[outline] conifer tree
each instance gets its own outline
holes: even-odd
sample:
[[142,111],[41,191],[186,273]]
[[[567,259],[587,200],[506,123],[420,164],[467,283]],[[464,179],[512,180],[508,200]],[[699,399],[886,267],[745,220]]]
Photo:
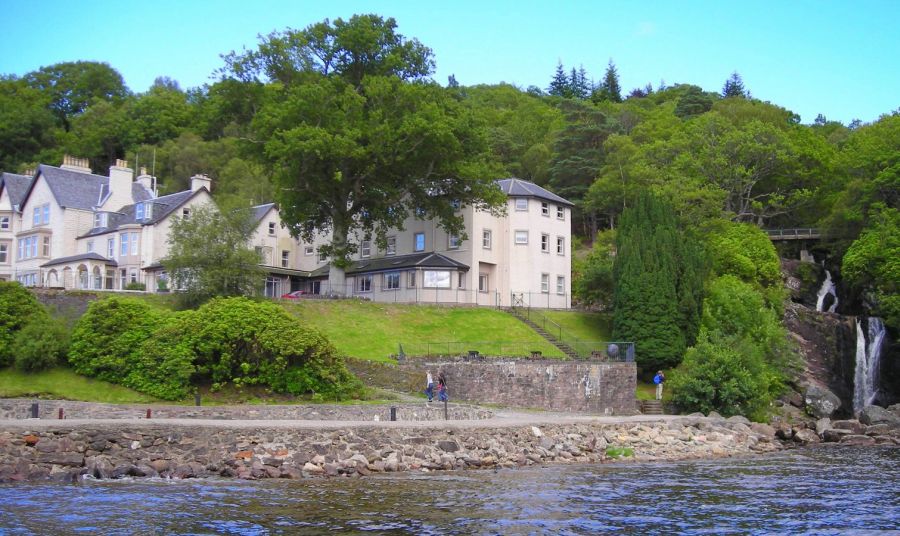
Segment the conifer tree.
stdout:
[[637,358],[645,372],[677,365],[681,360],[688,342],[695,340],[699,326],[703,271],[700,250],[681,233],[676,225],[674,212],[669,204],[652,194],[642,193],[634,204],[622,214],[617,237],[617,252],[614,270],[615,279],[613,333],[614,340],[635,342]]
[[554,75],[547,90],[549,95],[561,97],[571,97],[569,80],[565,72],[562,62],[559,61]]
[[722,92],[722,97],[727,98],[731,97],[748,98],[750,93],[745,88],[742,80],[739,74],[735,71],[725,83]]

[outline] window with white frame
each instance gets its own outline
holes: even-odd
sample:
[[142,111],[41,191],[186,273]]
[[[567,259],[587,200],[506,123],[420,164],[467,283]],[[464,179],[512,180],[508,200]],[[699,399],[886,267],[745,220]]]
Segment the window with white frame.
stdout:
[[268,225],[268,234],[273,237],[276,233],[276,223],[274,222],[269,222]]
[[425,250],[425,233],[415,233],[414,238],[414,251],[420,252]]
[[544,293],[549,293],[549,274],[543,273],[541,275],[541,292]]
[[38,257],[38,238],[36,235],[18,239],[18,259],[28,259]]
[[44,225],[49,224],[50,220],[50,207],[48,203],[42,205],[34,207],[33,212],[33,226]]
[[0,245],[0,264],[9,264],[9,242],[2,242]]
[[44,236],[42,240],[42,256],[49,258],[51,255],[51,236]]
[[94,214],[94,228],[106,227],[108,220],[108,213],[99,212]]
[[127,283],[127,270],[125,269],[121,269],[120,272],[120,289],[124,289],[126,287]]
[[484,229],[482,236],[482,244],[484,249],[491,249],[492,245],[492,231],[488,229]]
[[187,207],[186,207],[182,209],[182,218],[185,219],[189,219],[191,214],[191,209]]
[[459,249],[461,242],[459,235],[453,234],[448,234],[448,249]]
[[515,198],[515,211],[528,211],[528,198]]
[[481,292],[489,292],[489,278],[488,274],[480,273],[479,276],[479,283],[478,290]]
[[144,218],[144,209],[145,207],[144,203],[137,203],[135,206],[135,219],[138,220],[143,220]]
[[309,256],[310,256],[314,255],[315,251],[315,250],[314,246],[305,246],[304,249],[304,255]]
[[556,210],[557,218],[561,220],[565,220],[565,208],[561,205],[557,205]]
[[516,230],[514,235],[515,239],[515,244],[521,245],[528,244],[528,230]]
[[391,236],[387,237],[386,246],[386,255],[396,255],[396,236]]
[[86,253],[90,253],[94,251],[94,241],[89,239],[86,243]]
[[428,288],[450,288],[451,284],[450,271],[426,270],[423,273],[423,287]]
[[556,239],[556,250],[558,255],[565,255],[565,238],[560,236],[559,235]]
[[413,270],[407,272],[407,287],[410,288],[415,288],[416,286],[416,272],[417,271]]
[[115,254],[115,240],[114,238],[111,238],[107,239],[107,257],[111,259],[114,258]]
[[458,281],[457,288],[460,289],[465,289],[466,285],[465,284],[465,273],[459,272],[458,275]]
[[549,204],[546,202],[541,202],[541,212],[542,216],[549,217],[550,213]]
[[127,256],[129,253],[129,233],[120,233],[120,256]]
[[138,248],[138,233],[131,233],[131,253],[132,255],[136,255],[139,253]]
[[362,240],[360,247],[360,256],[363,258],[367,258],[371,256],[371,240]]
[[281,264],[282,268],[288,268],[289,266],[289,256],[290,254],[288,250],[282,250],[281,260]]
[[557,276],[556,286],[556,290],[557,294],[565,294],[565,277],[563,276]]
[[358,276],[358,292],[371,292],[372,277],[368,275],[363,276]]
[[10,228],[10,217],[8,216],[0,216],[0,230],[9,230]]
[[389,290],[396,290],[400,288],[400,272],[390,272],[384,274],[384,289]]
[[541,251],[545,253],[549,253],[549,235],[547,234],[542,234],[541,237]]
[[131,269],[129,278],[131,283],[135,283],[138,282],[137,270],[135,269]]
[[317,261],[318,263],[322,263],[327,261],[327,255],[320,251],[317,255]]

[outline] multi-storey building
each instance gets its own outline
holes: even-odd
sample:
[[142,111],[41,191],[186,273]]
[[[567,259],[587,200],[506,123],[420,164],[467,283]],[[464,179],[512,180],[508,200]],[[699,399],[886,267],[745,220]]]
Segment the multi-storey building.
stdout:
[[[276,204],[253,206],[255,230],[250,240],[267,272],[264,295],[274,297],[295,289],[318,295],[330,293],[359,296],[377,301],[473,304],[491,306],[525,305],[567,309],[571,303],[571,203],[532,183],[517,179],[498,180],[498,185],[508,197],[505,214],[498,216],[464,205],[458,209],[464,221],[464,235],[447,234],[436,222],[413,216],[404,221],[403,228],[389,234],[383,247],[359,234],[352,236],[359,249],[346,272],[346,283],[339,287],[328,284],[329,261],[318,250],[330,237],[324,233],[311,243],[297,241],[282,225]],[[84,160],[67,157],[62,167],[42,165],[30,176],[4,173],[0,179],[0,277],[32,286],[109,290],[140,286],[151,292],[167,288],[168,279],[161,262],[168,252],[167,238],[173,219],[188,217],[197,205],[212,203],[209,178],[199,175],[191,178],[191,189],[158,197],[153,178],[142,171],[137,180],[125,161],[118,161],[107,176],[93,174]]]

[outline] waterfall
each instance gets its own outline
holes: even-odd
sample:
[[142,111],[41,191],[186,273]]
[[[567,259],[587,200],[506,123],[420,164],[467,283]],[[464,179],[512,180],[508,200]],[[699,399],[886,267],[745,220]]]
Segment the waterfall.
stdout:
[[880,318],[870,317],[867,323],[867,336],[863,331],[861,319],[856,320],[857,336],[857,342],[856,361],[854,379],[853,408],[854,414],[858,414],[863,408],[874,403],[878,390],[878,373],[881,348],[885,332],[883,323]]
[[817,294],[817,298],[816,311],[823,311],[825,298],[830,294],[833,298],[833,303],[828,307],[828,312],[835,312],[838,303],[838,299],[836,293],[835,286],[833,282],[829,271],[825,269],[826,278],[823,283]]

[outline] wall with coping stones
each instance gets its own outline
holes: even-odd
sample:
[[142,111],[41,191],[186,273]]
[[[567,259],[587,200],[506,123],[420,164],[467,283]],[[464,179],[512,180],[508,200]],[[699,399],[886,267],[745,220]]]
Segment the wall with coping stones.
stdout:
[[438,470],[522,466],[547,463],[596,463],[608,461],[607,446],[630,448],[636,461],[665,460],[740,455],[779,449],[770,427],[758,428],[720,419],[696,418],[675,421],[608,424],[590,423],[543,424],[539,426],[470,424],[453,426],[385,423],[336,428],[300,428],[289,426],[248,426],[223,420],[220,425],[167,422],[161,420],[112,422],[6,421],[0,429],[0,483],[33,480],[74,481],[87,474],[96,478],[145,477],[174,477],[301,478],[319,476],[363,476],[379,472]]
[[[300,405],[222,406],[125,405],[53,400],[0,399],[0,419],[31,419],[31,403],[38,402],[39,419],[58,419],[60,407],[66,419],[131,419],[146,418],[147,409],[151,410],[151,419],[186,418],[228,420],[277,420],[388,421],[391,405]],[[444,410],[442,405],[425,406],[424,399],[422,403],[402,403],[394,404],[398,421],[428,421],[444,419]],[[454,403],[448,405],[448,418],[452,420],[479,420],[493,418],[493,412],[488,409]]]
[[629,415],[637,413],[636,392],[636,365],[631,362],[569,361],[546,359],[498,359],[478,361],[448,361],[408,360],[401,365],[405,369],[415,368],[420,371],[423,385],[426,370],[430,370],[436,382],[438,373],[444,373],[451,399],[523,408],[537,408],[554,411],[579,412],[608,415]]

